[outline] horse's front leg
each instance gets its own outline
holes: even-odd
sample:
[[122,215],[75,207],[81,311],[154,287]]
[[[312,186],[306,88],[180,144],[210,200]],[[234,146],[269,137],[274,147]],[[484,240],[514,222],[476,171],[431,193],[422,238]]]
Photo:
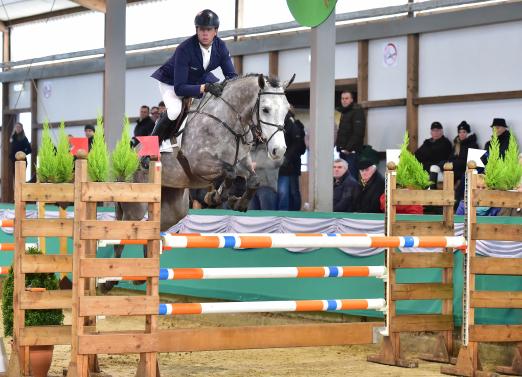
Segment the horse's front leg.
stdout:
[[246,180],[246,189],[244,193],[234,204],[233,209],[242,212],[246,212],[248,208],[250,202],[259,186],[259,181],[256,174],[252,173]]
[[228,199],[230,190],[233,184],[234,180],[236,176],[235,172],[231,169],[227,169],[225,172],[224,179],[223,181],[217,190],[215,189],[208,192],[205,196],[204,202],[210,207],[216,207],[220,205]]
[[237,174],[240,176],[245,177],[246,183],[246,190],[240,198],[234,198],[229,202],[230,208],[231,208],[237,211],[246,212],[248,208],[250,200],[252,199],[259,185],[259,183],[250,154],[243,158],[237,166]]

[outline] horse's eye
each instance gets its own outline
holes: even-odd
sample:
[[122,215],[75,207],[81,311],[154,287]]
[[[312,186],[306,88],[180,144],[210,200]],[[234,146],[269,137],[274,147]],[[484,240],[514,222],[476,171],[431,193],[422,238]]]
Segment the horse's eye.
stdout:
[[265,107],[261,110],[263,110],[263,113],[268,114],[270,112],[269,108]]

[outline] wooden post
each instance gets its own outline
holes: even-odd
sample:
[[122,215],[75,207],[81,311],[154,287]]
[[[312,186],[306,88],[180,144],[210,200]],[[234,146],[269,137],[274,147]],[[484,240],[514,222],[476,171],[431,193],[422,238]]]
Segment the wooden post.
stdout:
[[[358,66],[357,89],[357,103],[361,104],[362,103],[368,101],[368,82],[369,60],[369,40],[363,40],[358,42]],[[368,135],[367,124],[366,126],[364,137],[364,143],[368,143]],[[364,108],[365,117],[367,120],[368,114],[368,108]]]
[[238,75],[242,75],[243,73],[243,57],[242,55],[238,55],[233,57],[233,62],[235,70]]
[[269,70],[268,75],[274,77],[278,77],[278,62],[279,52],[277,51],[272,51],[270,52],[269,53]]
[[[59,240],[59,249],[60,255],[67,255],[67,237],[60,237]],[[67,212],[66,208],[58,207],[59,213],[59,218],[62,219],[66,219],[67,217]],[[61,276],[61,281],[63,281],[63,279],[67,278],[67,273],[63,272],[59,275]]]
[[[141,353],[140,360],[137,370],[136,377],[160,377],[159,365],[157,358],[157,353]],[[158,261],[159,268],[160,248],[160,240],[149,240],[147,243],[147,255],[144,257],[154,259]],[[149,171],[149,183],[161,185],[161,163],[157,161],[151,164]],[[146,292],[147,296],[159,297],[159,277],[148,277]],[[161,202],[156,203],[149,203],[148,208],[148,221],[160,221],[161,215]],[[158,331],[158,320],[157,315],[146,315],[145,333],[154,334]]]
[[[41,201],[37,202],[37,217],[42,219],[45,218],[45,202]],[[38,237],[38,243],[39,247],[43,254],[46,254],[46,237],[44,236],[40,236],[42,237]]]
[[71,351],[71,360],[69,365],[67,377],[86,377],[88,372],[88,358],[84,355],[79,355],[79,335],[84,335],[84,325],[83,318],[79,316],[80,298],[85,295],[85,279],[80,278],[79,270],[80,266],[80,260],[85,257],[86,251],[86,244],[81,238],[81,234],[80,223],[87,218],[87,207],[85,203],[82,199],[81,191],[82,183],[87,181],[87,163],[85,151],[79,151],[75,165],[74,206],[74,231],[73,242],[74,246],[73,261],[73,298],[71,318],[72,318]]
[[406,126],[409,137],[409,150],[413,152],[418,148],[418,105],[414,102],[418,95],[419,67],[419,34],[410,34],[407,38],[407,88],[406,109],[407,113]]
[[16,156],[15,171],[15,188],[14,192],[15,204],[14,235],[15,249],[13,261],[14,284],[13,299],[13,345],[9,365],[9,372],[14,376],[27,376],[29,373],[28,347],[20,346],[21,332],[25,325],[25,310],[21,310],[21,305],[20,298],[25,289],[25,274],[22,273],[22,259],[25,252],[25,240],[22,236],[22,221],[26,216],[26,204],[21,200],[22,192],[22,185],[25,181],[25,171],[26,167],[25,154],[19,151]]

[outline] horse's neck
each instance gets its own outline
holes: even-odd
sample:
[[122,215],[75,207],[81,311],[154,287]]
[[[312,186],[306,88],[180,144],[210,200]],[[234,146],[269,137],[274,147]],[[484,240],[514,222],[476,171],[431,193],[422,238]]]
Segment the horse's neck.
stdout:
[[[197,113],[190,122],[201,123],[201,119],[216,117],[220,121],[225,123],[237,133],[242,134],[248,127],[252,120],[252,115],[257,99],[257,90],[249,87],[243,88],[237,83],[231,83],[227,90],[223,93],[222,98],[216,97],[209,97],[208,93],[196,109]],[[214,119],[210,123],[218,122],[218,120]]]

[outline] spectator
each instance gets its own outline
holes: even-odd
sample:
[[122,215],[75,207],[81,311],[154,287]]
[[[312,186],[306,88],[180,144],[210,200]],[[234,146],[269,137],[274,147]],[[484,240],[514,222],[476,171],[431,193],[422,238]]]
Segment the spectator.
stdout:
[[15,156],[17,152],[21,151],[28,155],[32,153],[31,145],[28,140],[25,134],[22,123],[17,122],[14,127],[10,140],[10,144],[9,155],[10,159],[14,162],[16,161]]
[[342,159],[335,159],[333,165],[333,212],[353,212],[354,206],[354,199],[360,194],[361,188],[359,183],[353,178],[349,172],[349,167],[347,162]]
[[139,118],[134,129],[134,137],[142,136],[146,136],[150,135],[154,127],[155,122],[153,120],[149,115],[150,111],[148,105],[142,105],[140,108],[140,113]]
[[462,121],[457,127],[458,133],[453,142],[453,150],[449,161],[453,163],[453,167],[456,198],[457,202],[463,198],[464,194],[465,170],[466,172],[468,149],[471,148],[478,149],[477,138],[475,134],[471,132],[470,126],[466,121]]
[[[499,147],[500,157],[504,157],[505,153],[508,148],[509,143],[510,135],[505,119],[501,118],[494,118],[491,126],[496,134],[498,138],[499,143]],[[485,148],[486,151],[485,160],[485,164],[489,155],[489,151],[491,140],[486,143]]]
[[359,170],[361,179],[362,189],[354,204],[354,212],[373,213],[380,213],[380,198],[384,191],[385,186],[384,179],[381,174],[377,171],[377,167],[371,161],[365,160],[361,160],[359,163]]
[[301,197],[299,183],[299,178],[301,174],[301,156],[306,152],[305,135],[304,125],[297,119],[295,119],[295,114],[290,110],[285,119],[285,125],[284,129],[285,135],[285,140],[287,147],[284,157],[283,164],[280,166],[277,186],[278,194],[278,209],[281,210],[299,211],[301,208]]
[[159,112],[160,115],[164,113],[166,111],[166,107],[164,101],[160,101],[158,104]]
[[159,108],[160,107],[154,106],[150,108],[150,116],[154,123],[158,120],[160,115]]
[[85,136],[88,140],[88,151],[90,151],[94,140],[95,128],[93,125],[85,125],[84,130]]
[[258,144],[251,152],[253,164],[259,182],[259,186],[249,204],[249,209],[254,210],[277,210],[277,206],[278,196],[277,192],[278,176],[279,169],[281,165],[281,161],[272,160],[268,156],[265,144]]
[[341,107],[337,108],[341,115],[335,145],[340,157],[347,161],[352,177],[357,180],[359,175],[357,168],[359,156],[358,155],[361,151],[363,147],[363,143],[366,130],[366,121],[364,111],[358,104],[354,103],[353,93],[344,90],[341,94]]
[[455,180],[460,179],[466,171],[468,149],[471,148],[478,149],[477,138],[475,134],[471,132],[470,125],[466,121],[462,121],[458,126],[458,134],[453,141],[453,150],[449,161],[453,163],[453,170],[455,174]]
[[415,157],[422,163],[424,168],[430,175],[430,179],[433,183],[432,188],[436,188],[436,184],[438,179],[438,175],[442,170],[444,164],[450,157],[452,150],[451,142],[444,136],[443,127],[440,122],[433,122],[431,125],[431,138],[424,140],[422,145],[415,153]]
[[[501,208],[493,207],[476,207],[476,216],[495,216],[499,215]],[[485,178],[484,174],[477,174],[477,189],[480,190],[486,189]],[[461,200],[458,207],[456,211],[456,215],[465,215],[465,204],[464,200]]]

